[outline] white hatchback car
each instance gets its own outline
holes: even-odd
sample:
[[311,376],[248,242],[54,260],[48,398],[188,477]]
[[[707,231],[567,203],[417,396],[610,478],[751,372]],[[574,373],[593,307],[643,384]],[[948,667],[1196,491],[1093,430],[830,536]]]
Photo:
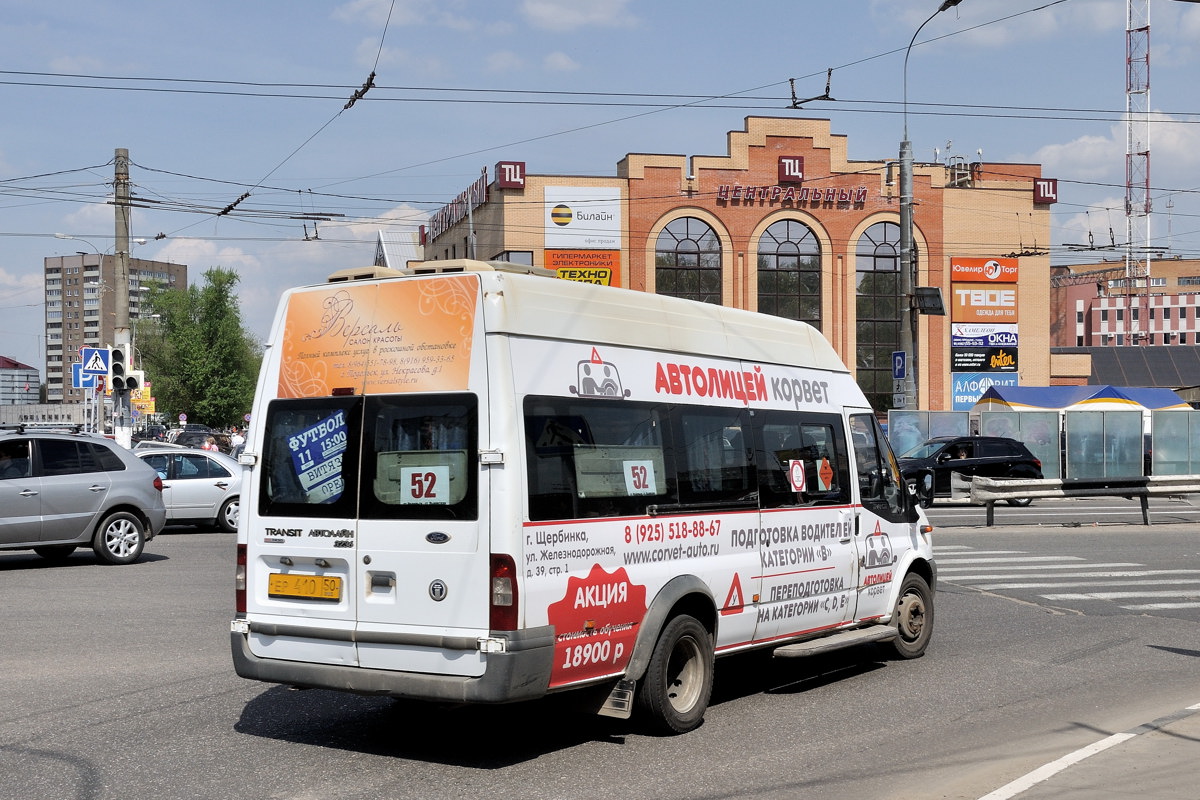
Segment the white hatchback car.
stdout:
[[168,525],[189,524],[217,524],[223,531],[236,532],[240,507],[241,465],[223,453],[189,448],[163,447],[157,448],[136,449],[133,454],[154,468],[162,479],[163,497],[166,507]]

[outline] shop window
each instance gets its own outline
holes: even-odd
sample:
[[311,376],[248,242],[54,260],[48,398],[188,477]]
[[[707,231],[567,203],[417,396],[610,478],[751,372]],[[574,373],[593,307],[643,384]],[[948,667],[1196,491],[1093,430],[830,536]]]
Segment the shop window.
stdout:
[[503,251],[497,255],[492,259],[520,265],[533,266],[533,251]]
[[821,323],[821,254],[819,242],[809,227],[796,220],[782,220],[771,225],[759,240],[757,256],[758,282],[758,310],[762,313],[806,322],[820,329]]
[[718,236],[711,226],[698,218],[684,217],[671,221],[658,236],[655,255],[656,294],[685,298],[719,305],[722,301],[722,277],[721,246]]
[[892,222],[881,222],[870,226],[859,239],[856,248],[856,380],[876,410],[891,409],[893,387],[891,353],[899,349],[900,327],[907,317],[900,295],[900,226]]

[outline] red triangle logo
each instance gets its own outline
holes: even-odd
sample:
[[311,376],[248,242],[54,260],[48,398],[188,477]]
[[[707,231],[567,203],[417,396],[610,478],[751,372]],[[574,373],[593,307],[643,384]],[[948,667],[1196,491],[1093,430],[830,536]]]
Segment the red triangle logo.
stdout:
[[740,613],[744,605],[744,603],[739,575],[735,572],[731,586],[723,607],[720,612],[723,615],[728,615]]

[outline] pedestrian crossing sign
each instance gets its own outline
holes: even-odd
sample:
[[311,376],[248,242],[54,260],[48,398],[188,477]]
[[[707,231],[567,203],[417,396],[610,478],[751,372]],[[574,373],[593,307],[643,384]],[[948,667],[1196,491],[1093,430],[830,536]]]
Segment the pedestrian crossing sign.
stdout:
[[82,348],[82,373],[86,375],[107,375],[111,356],[111,351],[107,348],[85,348]]

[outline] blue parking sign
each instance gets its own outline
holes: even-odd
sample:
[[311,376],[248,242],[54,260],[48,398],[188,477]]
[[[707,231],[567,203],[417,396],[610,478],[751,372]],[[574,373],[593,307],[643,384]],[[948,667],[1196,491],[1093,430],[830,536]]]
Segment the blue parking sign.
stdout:
[[77,389],[92,388],[96,387],[96,374],[83,372],[83,363],[72,363],[72,387]]
[[892,351],[892,372],[894,380],[902,380],[906,378],[907,366],[907,351]]

